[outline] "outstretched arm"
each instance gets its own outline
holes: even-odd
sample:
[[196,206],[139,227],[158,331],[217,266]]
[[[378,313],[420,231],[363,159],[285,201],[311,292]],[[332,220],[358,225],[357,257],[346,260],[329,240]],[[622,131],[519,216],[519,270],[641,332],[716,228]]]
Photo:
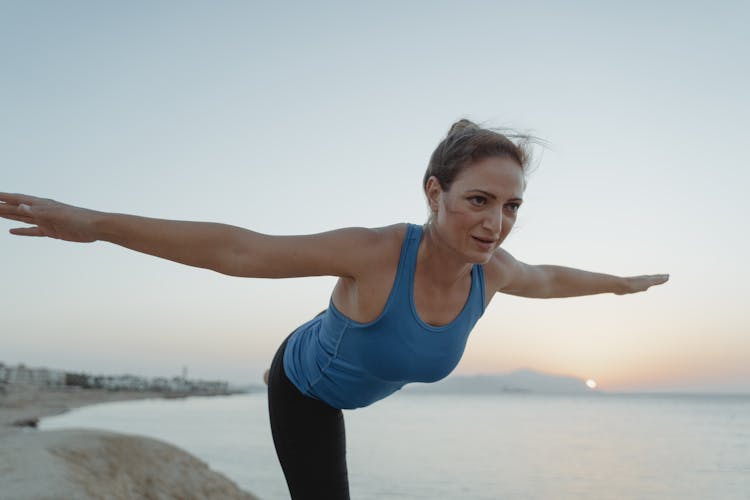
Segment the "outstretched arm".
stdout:
[[493,262],[498,269],[501,277],[497,291],[513,295],[534,298],[557,298],[581,296],[606,293],[614,293],[620,295],[645,291],[652,286],[663,284],[670,278],[668,274],[623,277],[554,265],[530,265],[517,260],[503,250],[499,250]]
[[32,227],[10,229],[12,234],[23,236],[41,236],[76,242],[108,241],[133,250],[192,266],[210,269],[225,274],[237,276],[275,278],[322,275],[343,276],[356,276],[364,262],[361,256],[375,246],[373,241],[378,239],[377,230],[358,228],[343,229],[315,235],[299,236],[272,236],[225,224],[168,220],[94,211],[64,204],[51,200],[16,194],[0,193],[0,217],[21,222]]

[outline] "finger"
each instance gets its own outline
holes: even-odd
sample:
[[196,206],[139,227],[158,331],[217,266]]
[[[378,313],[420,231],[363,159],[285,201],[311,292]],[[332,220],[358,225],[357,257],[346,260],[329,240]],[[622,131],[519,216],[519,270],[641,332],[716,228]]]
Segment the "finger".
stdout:
[[4,214],[0,213],[0,217],[21,222],[28,224],[33,224],[35,223],[34,218],[27,216],[20,215]]
[[13,204],[7,203],[0,203],[0,213],[18,213],[19,207],[20,205]]
[[34,201],[38,201],[40,199],[35,197],[18,193],[4,193],[0,192],[0,201],[11,204],[18,205],[22,203],[28,204],[32,204]]
[[31,206],[27,204],[22,204],[16,205],[8,204],[2,203],[4,204],[0,204],[0,215],[10,214],[11,215],[29,215],[31,212]]
[[651,275],[643,277],[645,278],[644,290],[646,290],[653,286],[657,286],[663,284],[668,281],[669,275]]
[[11,234],[22,236],[47,236],[42,230],[41,228],[37,227],[31,227],[29,228],[14,228],[10,230]]

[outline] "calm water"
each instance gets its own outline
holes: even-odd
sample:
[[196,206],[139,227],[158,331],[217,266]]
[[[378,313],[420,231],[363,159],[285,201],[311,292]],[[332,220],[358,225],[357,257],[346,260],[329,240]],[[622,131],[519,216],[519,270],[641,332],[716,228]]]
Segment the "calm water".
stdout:
[[[345,412],[352,499],[701,499],[750,499],[750,397],[728,396],[625,396],[458,395],[411,394],[403,392],[363,410]],[[265,393],[221,398],[192,398],[185,400],[153,400],[97,405],[45,420],[41,428],[88,427],[140,434],[162,439],[188,450],[264,500],[289,498],[269,433]]]

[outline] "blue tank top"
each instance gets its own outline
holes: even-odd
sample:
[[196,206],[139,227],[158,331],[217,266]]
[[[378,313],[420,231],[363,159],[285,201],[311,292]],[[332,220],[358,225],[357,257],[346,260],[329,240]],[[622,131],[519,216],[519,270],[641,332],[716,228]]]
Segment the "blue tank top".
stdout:
[[414,276],[418,251],[422,234],[422,227],[408,224],[393,285],[383,311],[374,321],[363,323],[353,321],[337,310],[331,299],[328,309],[293,332],[287,343],[283,363],[286,375],[303,394],[321,400],[335,408],[348,409],[364,407],[393,393],[409,382],[434,382],[447,376],[455,367],[462,356],[469,333],[484,311],[485,301],[484,273],[482,265],[473,265],[471,277],[471,287],[466,303],[457,317],[447,325],[433,326],[424,322],[418,317],[413,298]]

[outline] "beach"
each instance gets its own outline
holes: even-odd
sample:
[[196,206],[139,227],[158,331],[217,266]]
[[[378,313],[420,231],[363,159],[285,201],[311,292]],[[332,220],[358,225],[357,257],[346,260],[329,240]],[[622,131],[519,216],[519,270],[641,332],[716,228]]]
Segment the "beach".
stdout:
[[6,386],[0,397],[0,488],[3,500],[42,499],[206,499],[249,500],[258,498],[241,489],[232,481],[192,455],[170,444],[146,437],[82,429],[39,431],[35,427],[39,419],[62,413],[77,407],[107,402],[165,397],[162,393],[133,391],[110,391],[94,389],[43,389],[31,386]]

